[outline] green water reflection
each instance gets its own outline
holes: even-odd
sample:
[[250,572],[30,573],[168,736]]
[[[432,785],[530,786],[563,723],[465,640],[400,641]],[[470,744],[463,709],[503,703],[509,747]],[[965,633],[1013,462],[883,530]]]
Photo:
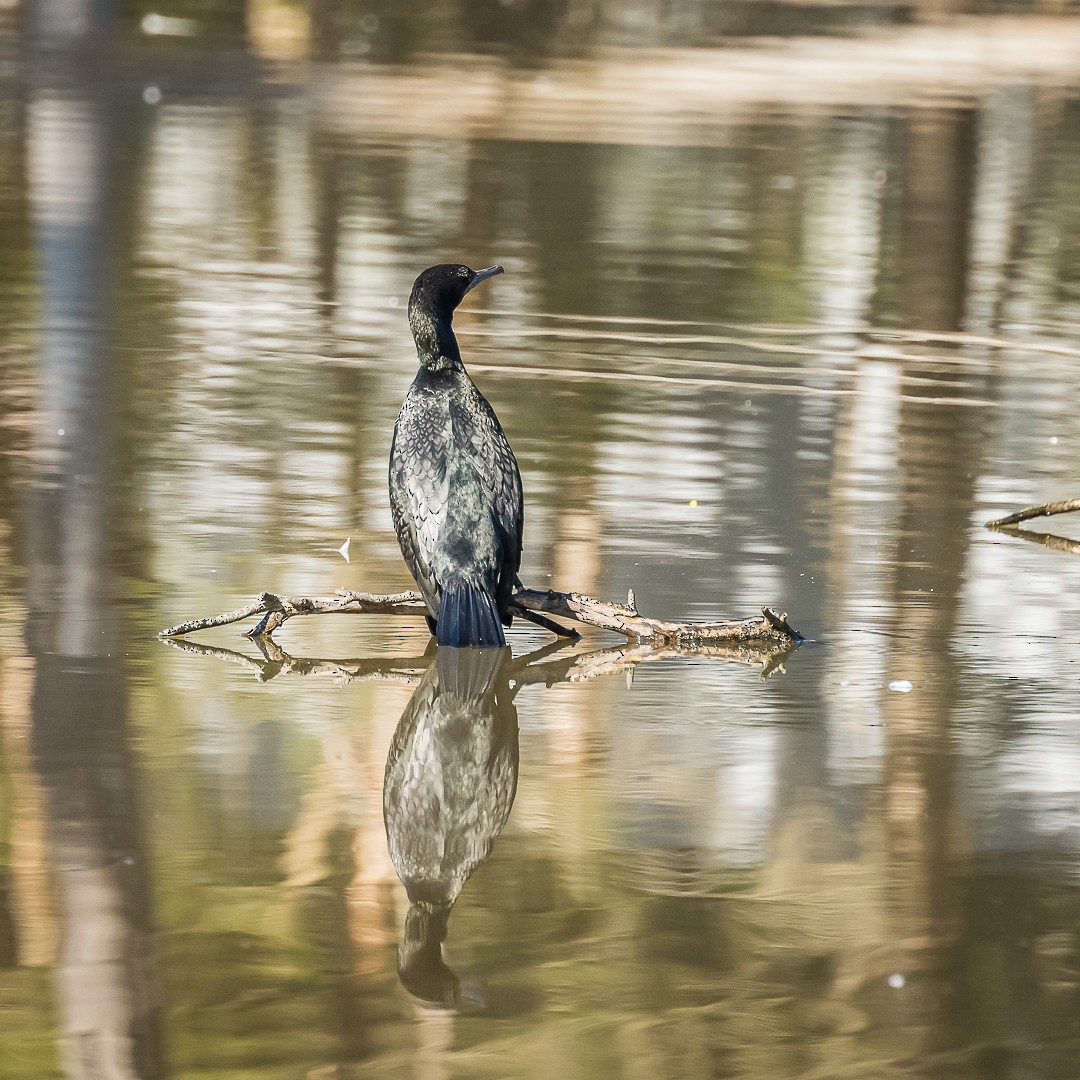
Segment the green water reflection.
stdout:
[[[175,69],[150,96],[144,58],[115,74],[3,73],[0,94],[0,1077],[45,1078],[464,1076],[1075,1077],[1080,1056],[1080,755],[1076,692],[1080,559],[983,531],[982,521],[1023,504],[1075,495],[1080,307],[1080,129],[1077,102],[1053,83],[989,84],[973,98],[695,116],[675,139],[665,117],[637,116],[633,126],[532,138],[509,102],[504,130],[416,130],[414,70],[381,73],[402,100],[358,99],[350,122],[307,81],[249,68],[224,74],[215,84]],[[602,636],[523,666],[546,637],[520,628],[496,672],[469,672],[429,653],[424,626],[394,619],[294,619],[279,634],[284,652],[238,658],[235,627],[204,636],[216,653],[164,647],[153,634],[183,617],[232,608],[266,587],[298,595],[408,587],[388,515],[385,474],[392,421],[415,367],[402,304],[417,270],[446,257],[508,269],[457,321],[463,351],[521,460],[527,503],[524,581],[636,600],[650,614],[704,618],[782,607],[815,643],[786,658],[786,672],[710,655],[630,666]]]

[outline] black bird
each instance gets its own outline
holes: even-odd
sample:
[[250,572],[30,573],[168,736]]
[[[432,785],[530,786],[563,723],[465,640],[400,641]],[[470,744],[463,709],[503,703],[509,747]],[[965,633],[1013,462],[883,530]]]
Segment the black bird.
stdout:
[[477,1004],[474,981],[462,980],[446,965],[442,951],[450,913],[467,879],[488,856],[510,813],[515,798],[519,768],[518,723],[506,666],[510,650],[439,649],[397,724],[388,754],[383,791],[383,809],[389,853],[411,901],[397,960],[401,983],[416,997],[448,1005]]
[[503,625],[511,626],[510,603],[521,559],[523,524],[522,486],[517,462],[494,411],[466,373],[452,326],[453,313],[465,295],[481,282],[503,272],[499,265],[476,271],[460,264],[440,264],[423,271],[413,284],[407,313],[421,365],[397,417],[391,450],[389,476],[390,500],[397,537],[405,560],[425,601],[428,625],[439,645],[504,647]]

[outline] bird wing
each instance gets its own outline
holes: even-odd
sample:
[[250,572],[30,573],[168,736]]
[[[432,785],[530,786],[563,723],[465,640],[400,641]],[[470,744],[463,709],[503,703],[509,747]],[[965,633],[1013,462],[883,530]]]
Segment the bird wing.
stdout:
[[513,577],[520,565],[523,533],[523,495],[519,468],[514,454],[493,409],[476,387],[470,383],[470,393],[466,402],[451,401],[451,420],[460,446],[464,447],[478,475],[493,512],[494,523],[506,546],[505,558]]
[[449,494],[448,451],[453,432],[446,412],[436,408],[430,394],[413,389],[405,398],[395,426],[390,458],[390,500],[395,529],[404,559],[433,615],[438,615],[440,588],[435,577],[432,562],[447,516]]

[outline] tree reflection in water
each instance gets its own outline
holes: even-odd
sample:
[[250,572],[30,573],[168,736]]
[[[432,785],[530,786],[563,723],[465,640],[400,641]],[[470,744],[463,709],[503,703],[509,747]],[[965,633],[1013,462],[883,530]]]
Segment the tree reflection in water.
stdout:
[[[28,135],[35,225],[42,258],[43,331],[39,351],[41,382],[33,446],[35,469],[24,512],[28,535],[26,650],[34,662],[29,731],[30,763],[42,794],[41,811],[60,940],[54,968],[61,1056],[70,1079],[156,1080],[166,1074],[161,1018],[163,996],[156,971],[150,879],[129,721],[129,697],[119,609],[110,602],[118,585],[112,553],[118,542],[117,515],[109,514],[116,489],[125,485],[117,465],[109,402],[115,376],[104,330],[110,277],[108,224],[117,213],[111,157],[118,147],[118,118],[111,98],[89,94],[83,100],[44,90],[32,100]],[[23,922],[43,920],[35,905],[24,905]]]

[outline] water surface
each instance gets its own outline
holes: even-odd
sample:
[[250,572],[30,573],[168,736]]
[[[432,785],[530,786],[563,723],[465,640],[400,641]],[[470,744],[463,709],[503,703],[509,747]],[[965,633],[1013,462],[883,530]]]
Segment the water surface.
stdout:
[[[208,63],[218,81],[196,86],[134,66],[109,79],[14,76],[0,88],[0,643],[0,1074],[17,1078],[466,1076],[1075,1077],[1080,1059],[1080,739],[1076,704],[1080,558],[983,529],[985,520],[1025,504],[1075,496],[1080,305],[1080,104],[1060,82],[1031,79],[915,101],[756,104],[669,121],[629,110],[590,137],[572,103],[539,139],[527,118],[430,130],[410,105],[410,70],[329,68],[310,81]],[[265,588],[298,596],[408,588],[390,521],[385,475],[393,418],[416,367],[403,305],[418,270],[448,258],[507,270],[470,297],[456,320],[464,355],[521,460],[527,507],[524,581],[619,600],[633,587],[642,612],[676,619],[750,615],[769,603],[813,639],[763,680],[760,665],[699,656],[629,666],[583,655],[619,644],[601,633],[523,668],[547,636],[524,627],[492,665],[432,656],[419,621],[345,616],[290,621],[268,659],[226,627],[198,640],[249,656],[247,664],[167,647],[154,634],[179,619],[237,607]],[[378,77],[401,101],[344,99],[353,78]]]

